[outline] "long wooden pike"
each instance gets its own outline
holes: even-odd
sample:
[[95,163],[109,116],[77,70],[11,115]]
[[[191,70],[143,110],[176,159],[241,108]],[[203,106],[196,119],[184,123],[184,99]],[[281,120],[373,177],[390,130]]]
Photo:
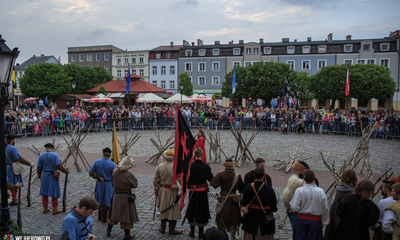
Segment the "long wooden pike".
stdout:
[[62,201],[63,207],[63,213],[67,212],[66,211],[66,195],[67,191],[68,175],[70,174],[66,173],[68,174],[65,174],[65,179],[64,186],[63,197]]
[[17,218],[17,222],[18,226],[22,229],[22,223],[21,208],[21,188],[19,188],[18,191],[18,203]]
[[31,207],[31,186],[32,170],[32,166],[30,166],[29,180],[27,194],[27,199],[28,207]]

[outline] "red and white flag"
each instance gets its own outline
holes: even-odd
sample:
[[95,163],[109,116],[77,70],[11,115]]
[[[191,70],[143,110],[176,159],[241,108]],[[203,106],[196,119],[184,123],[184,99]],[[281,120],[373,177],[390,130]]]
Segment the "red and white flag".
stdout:
[[349,66],[347,70],[346,85],[345,92],[345,96],[348,96],[349,94],[350,89],[350,85],[349,70]]

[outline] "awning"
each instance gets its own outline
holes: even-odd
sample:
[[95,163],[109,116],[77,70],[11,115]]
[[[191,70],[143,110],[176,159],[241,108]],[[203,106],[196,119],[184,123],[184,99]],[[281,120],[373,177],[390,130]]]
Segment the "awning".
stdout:
[[112,93],[108,94],[108,97],[113,98],[124,98],[125,96],[125,94],[123,93]]

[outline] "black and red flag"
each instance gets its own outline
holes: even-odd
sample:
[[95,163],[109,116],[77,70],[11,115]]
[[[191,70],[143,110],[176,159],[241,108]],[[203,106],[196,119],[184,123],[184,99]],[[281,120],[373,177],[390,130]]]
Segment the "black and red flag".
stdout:
[[181,183],[182,189],[180,201],[180,209],[182,210],[184,206],[184,202],[187,192],[187,183],[190,173],[190,166],[192,162],[193,158],[193,149],[195,145],[195,141],[178,106],[176,106],[176,121],[175,144],[175,152],[173,170],[173,177],[172,184],[175,184],[178,179],[181,178]]

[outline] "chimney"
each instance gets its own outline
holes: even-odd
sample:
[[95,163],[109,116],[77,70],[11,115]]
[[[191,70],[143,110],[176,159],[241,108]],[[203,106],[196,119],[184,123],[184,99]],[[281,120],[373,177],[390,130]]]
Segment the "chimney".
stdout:
[[312,40],[312,38],[311,37],[307,37],[307,42],[311,42]]
[[352,35],[347,35],[346,38],[346,40],[351,40]]
[[294,42],[297,42],[297,39],[294,39]]
[[171,47],[173,47],[173,41],[171,41],[170,44]]
[[329,33],[328,36],[328,42],[331,43],[333,39],[333,33]]
[[215,45],[220,45],[220,41],[215,41]]
[[190,46],[189,42],[185,40],[183,40],[183,46],[185,47],[186,46]]
[[244,44],[244,40],[239,40],[239,44]]
[[195,42],[190,43],[193,45],[191,46],[195,46]]
[[264,43],[264,39],[262,38],[260,38],[259,43],[262,43],[260,44]]
[[282,38],[282,42],[289,42],[289,38]]
[[59,56],[58,60],[61,64],[61,56]]
[[43,54],[41,54],[41,58],[44,58],[46,56]]
[[396,37],[400,36],[399,32],[400,32],[399,30],[397,30],[393,32],[390,32],[389,37],[393,38]]
[[197,45],[199,46],[203,46],[204,45],[202,40],[201,39],[197,39]]
[[36,55],[33,55],[33,59],[37,58],[36,57]]

